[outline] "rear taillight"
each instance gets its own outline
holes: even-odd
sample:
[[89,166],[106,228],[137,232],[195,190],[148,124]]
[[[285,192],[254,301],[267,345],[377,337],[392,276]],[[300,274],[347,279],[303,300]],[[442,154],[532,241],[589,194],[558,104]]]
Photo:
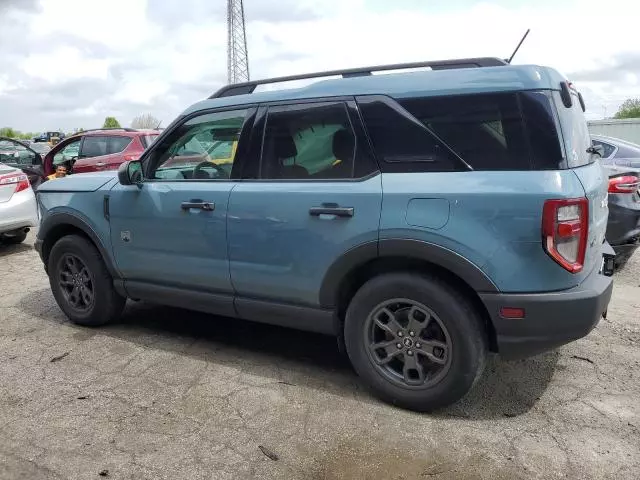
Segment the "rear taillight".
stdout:
[[617,194],[622,193],[634,193],[639,190],[640,186],[640,178],[632,175],[627,175],[623,176],[615,177],[609,179],[609,183],[608,192]]
[[18,173],[16,174],[12,174],[0,176],[0,185],[6,185],[15,184],[16,188],[15,193],[25,190],[30,188],[30,183],[26,174],[22,173]]
[[542,226],[543,244],[546,251],[556,262],[571,273],[580,272],[583,268],[587,245],[588,235],[588,208],[589,204],[587,198],[577,199],[547,200],[544,205]]

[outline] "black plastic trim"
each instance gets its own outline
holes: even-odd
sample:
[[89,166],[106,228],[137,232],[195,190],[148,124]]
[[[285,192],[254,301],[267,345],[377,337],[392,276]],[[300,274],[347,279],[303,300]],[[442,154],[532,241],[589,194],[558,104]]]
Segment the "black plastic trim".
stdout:
[[[600,274],[597,267],[579,286],[565,291],[530,294],[480,294],[481,299],[486,307],[495,329],[497,337],[498,352],[503,358],[510,359],[525,358],[557,347],[586,336],[598,323],[607,310],[612,295],[613,277]],[[521,319],[505,319],[500,314],[501,307],[523,308],[526,316]],[[611,248],[606,244],[602,251],[605,256],[612,252]]]
[[57,227],[65,225],[70,225],[80,230],[89,237],[98,249],[112,278],[121,278],[112,261],[112,257],[100,240],[97,234],[88,223],[81,218],[68,212],[61,212],[59,213],[54,213],[47,217],[41,222],[37,235],[36,243],[43,241],[40,247],[41,256],[46,268],[46,264],[48,260],[44,255],[49,253],[43,251],[43,247],[49,233]]
[[319,303],[325,308],[334,307],[342,280],[352,271],[370,261],[378,258],[393,257],[413,258],[429,262],[442,268],[458,276],[477,292],[499,292],[498,288],[480,268],[457,253],[438,245],[414,239],[383,239],[378,242],[374,241],[365,243],[351,249],[344,254],[330,266],[323,280],[319,294]]
[[123,283],[128,297],[169,306],[199,311],[212,314],[233,317],[237,316],[235,311],[233,295],[229,294],[197,291],[171,286],[160,285],[146,282],[128,280]]
[[331,335],[337,335],[334,311],[330,309],[321,309],[310,307],[278,303],[267,301],[244,298],[236,298],[235,303],[236,310],[239,318],[264,323],[292,328],[307,331]]

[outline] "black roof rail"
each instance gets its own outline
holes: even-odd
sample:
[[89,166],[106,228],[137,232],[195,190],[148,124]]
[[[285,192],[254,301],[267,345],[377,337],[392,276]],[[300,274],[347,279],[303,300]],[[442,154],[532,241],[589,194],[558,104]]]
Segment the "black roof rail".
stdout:
[[257,86],[267,84],[340,75],[344,78],[362,76],[370,76],[372,72],[405,69],[420,68],[429,67],[433,70],[440,70],[460,68],[471,68],[500,66],[507,65],[507,62],[503,59],[491,57],[480,57],[476,58],[456,59],[383,65],[336,70],[279,77],[226,85],[209,97],[209,99],[253,93]]
[[97,131],[114,131],[114,130],[130,132],[136,132],[139,130],[138,129],[126,127],[106,127],[104,128],[97,128],[84,130],[72,133],[72,134],[68,136],[74,136],[80,134]]

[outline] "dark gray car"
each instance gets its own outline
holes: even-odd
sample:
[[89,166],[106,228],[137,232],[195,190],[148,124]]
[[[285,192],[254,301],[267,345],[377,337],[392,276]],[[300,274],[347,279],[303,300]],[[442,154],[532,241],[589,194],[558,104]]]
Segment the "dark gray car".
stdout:
[[602,163],[609,176],[609,193],[608,197],[609,209],[609,216],[606,234],[606,238],[616,252],[616,265],[621,268],[640,246],[640,195],[638,188],[640,181],[640,146],[623,140],[596,135],[591,135],[594,146],[602,146]]

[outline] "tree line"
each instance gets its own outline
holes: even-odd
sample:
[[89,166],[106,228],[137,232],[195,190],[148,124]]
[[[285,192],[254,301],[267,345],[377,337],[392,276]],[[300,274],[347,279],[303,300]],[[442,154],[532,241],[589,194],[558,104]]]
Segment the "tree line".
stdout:
[[[161,121],[149,113],[147,113],[135,117],[131,123],[131,128],[144,129],[154,129],[160,127]],[[11,127],[2,127],[0,130],[0,136],[24,140],[29,140],[39,135],[42,132],[22,132]],[[122,128],[120,123],[114,116],[108,116],[103,123],[102,128]],[[67,136],[84,131],[84,128],[77,128],[70,132],[66,132],[61,128],[54,131],[63,132]]]

